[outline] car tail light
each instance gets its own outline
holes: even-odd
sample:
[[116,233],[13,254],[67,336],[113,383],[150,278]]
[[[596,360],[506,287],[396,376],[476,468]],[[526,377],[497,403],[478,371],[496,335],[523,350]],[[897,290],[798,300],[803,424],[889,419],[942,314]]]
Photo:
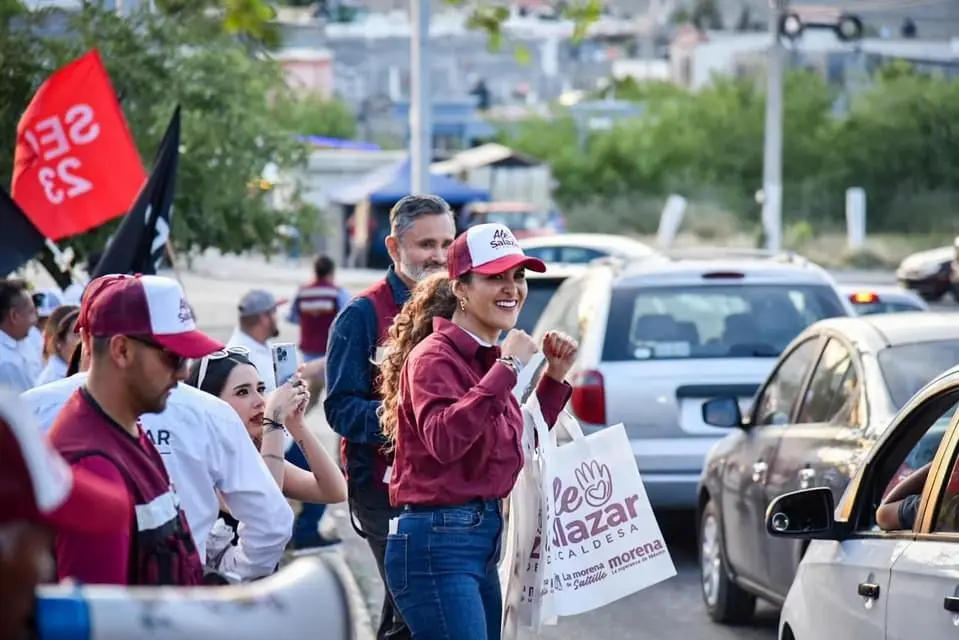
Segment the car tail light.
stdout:
[[850,299],[853,303],[860,304],[873,304],[879,302],[879,296],[873,292],[858,292],[850,295]]
[[725,271],[714,271],[701,274],[703,279],[742,279],[745,277],[743,273],[739,272]]
[[579,420],[588,423],[606,425],[604,381],[602,374],[594,370],[586,370],[576,374],[572,381],[572,388],[571,404],[574,413]]

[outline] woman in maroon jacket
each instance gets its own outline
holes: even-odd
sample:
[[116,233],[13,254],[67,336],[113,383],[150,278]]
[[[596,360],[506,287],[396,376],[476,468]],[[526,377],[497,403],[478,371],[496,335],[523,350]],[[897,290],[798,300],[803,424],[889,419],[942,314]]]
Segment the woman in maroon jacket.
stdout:
[[[421,283],[392,326],[382,371],[383,408],[381,418],[385,437],[396,449],[390,481],[390,501],[403,512],[391,525],[385,560],[386,583],[415,640],[499,640],[502,604],[497,569],[502,528],[501,503],[513,487],[525,459],[521,444],[523,417],[512,391],[520,371],[538,349],[529,336],[513,328],[527,294],[526,269],[542,272],[546,267],[540,260],[525,256],[508,228],[496,223],[472,227],[456,239],[448,253],[448,274],[435,275]],[[576,356],[577,344],[564,334],[549,332],[542,345],[548,366],[536,390],[547,422],[553,423],[569,397],[570,387],[563,381]],[[509,331],[501,347],[495,346],[502,331]]]

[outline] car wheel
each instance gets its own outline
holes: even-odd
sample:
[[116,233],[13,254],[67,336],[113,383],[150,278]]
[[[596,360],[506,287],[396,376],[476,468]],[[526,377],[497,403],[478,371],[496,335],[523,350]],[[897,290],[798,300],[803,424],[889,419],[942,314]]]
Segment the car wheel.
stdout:
[[750,621],[754,614],[756,605],[756,596],[744,590],[729,579],[723,551],[722,532],[715,504],[710,500],[701,514],[699,532],[699,545],[702,595],[708,614],[714,622],[728,624],[744,623]]

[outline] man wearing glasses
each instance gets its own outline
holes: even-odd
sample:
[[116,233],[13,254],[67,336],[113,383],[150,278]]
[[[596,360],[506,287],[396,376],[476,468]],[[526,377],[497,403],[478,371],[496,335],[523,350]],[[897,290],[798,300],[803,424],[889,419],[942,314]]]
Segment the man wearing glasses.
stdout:
[[158,452],[140,424],[140,415],[164,412],[170,394],[187,375],[186,360],[205,356],[224,347],[197,329],[182,289],[175,281],[155,276],[107,275],[90,282],[84,295],[76,328],[82,332],[84,346],[92,355],[86,384],[72,394],[48,433],[49,441],[74,468],[82,468],[125,490],[133,505],[133,526],[129,532],[110,535],[58,534],[54,551],[59,579],[72,577],[84,583],[130,585],[197,585],[203,583],[202,564],[185,517]]

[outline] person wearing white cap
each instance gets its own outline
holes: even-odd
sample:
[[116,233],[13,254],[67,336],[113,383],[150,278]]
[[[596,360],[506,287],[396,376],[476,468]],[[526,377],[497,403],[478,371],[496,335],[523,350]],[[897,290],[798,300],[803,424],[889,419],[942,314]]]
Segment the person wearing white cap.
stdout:
[[47,436],[49,441],[74,467],[87,469],[128,492],[134,505],[135,526],[124,535],[95,540],[83,535],[61,534],[56,538],[57,575],[90,583],[155,586],[164,585],[192,586],[204,583],[203,567],[190,528],[158,451],[139,422],[143,414],[163,412],[174,388],[187,376],[186,360],[202,357],[224,347],[197,329],[181,286],[171,279],[154,276],[106,275],[91,282],[83,298],[76,327],[92,357],[85,385],[73,394],[58,415]]
[[[497,564],[503,522],[501,502],[511,491],[524,462],[522,442],[523,415],[513,391],[520,373],[539,348],[528,334],[514,328],[528,292],[525,270],[546,271],[543,261],[524,255],[512,232],[502,224],[480,224],[459,235],[448,251],[448,273],[435,275],[419,284],[392,326],[385,361],[381,364],[383,409],[380,417],[384,435],[396,453],[389,487],[391,504],[401,511],[388,539],[385,557],[386,583],[414,638],[425,640],[498,639],[501,635],[502,602]],[[542,346],[547,365],[535,391],[547,423],[553,424],[572,392],[565,379],[576,357],[578,343],[558,331],[545,334]],[[497,346],[501,332],[508,332],[501,346]]]
[[241,299],[238,306],[238,325],[227,343],[227,347],[243,347],[250,351],[250,358],[260,375],[265,385],[265,394],[276,390],[276,384],[270,340],[279,335],[276,313],[278,307],[286,303],[284,299],[277,300],[270,292],[260,289],[248,291]]

